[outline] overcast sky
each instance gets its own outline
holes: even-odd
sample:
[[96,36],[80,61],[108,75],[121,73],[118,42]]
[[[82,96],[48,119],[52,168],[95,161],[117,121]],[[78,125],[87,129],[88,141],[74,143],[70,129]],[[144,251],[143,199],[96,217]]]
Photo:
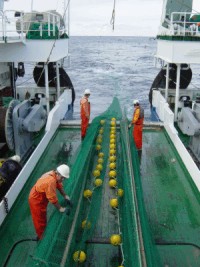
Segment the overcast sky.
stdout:
[[[116,0],[115,11],[115,27],[114,32],[110,23],[112,15],[114,0],[70,0],[71,12],[70,16],[71,20],[70,25],[71,35],[94,35],[101,36],[105,35],[126,36],[156,36],[160,22],[163,0]],[[38,10],[36,11],[54,9],[63,10],[63,4],[64,0],[33,0],[33,10]],[[31,0],[10,0],[5,3],[4,9],[11,9],[26,10],[30,11],[31,5]],[[199,11],[200,0],[195,0],[194,8]]]

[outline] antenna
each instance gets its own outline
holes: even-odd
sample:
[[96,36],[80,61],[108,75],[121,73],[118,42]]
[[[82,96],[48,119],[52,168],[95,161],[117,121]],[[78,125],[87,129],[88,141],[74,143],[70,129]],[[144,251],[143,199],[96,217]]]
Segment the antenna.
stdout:
[[31,0],[31,13],[33,10],[33,0]]
[[4,0],[0,0],[0,10],[3,11],[4,7]]

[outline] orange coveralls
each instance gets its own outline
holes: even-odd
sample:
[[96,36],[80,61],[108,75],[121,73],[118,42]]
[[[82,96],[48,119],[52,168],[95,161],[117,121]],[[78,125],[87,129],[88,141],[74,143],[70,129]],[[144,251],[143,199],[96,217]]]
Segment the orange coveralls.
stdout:
[[56,189],[61,190],[63,187],[62,183],[58,183],[55,171],[49,171],[51,172],[46,173],[39,179],[38,180],[31,190],[29,196],[29,203],[33,222],[35,229],[39,239],[41,239],[47,223],[46,213],[48,202],[50,202],[53,204],[57,203],[58,201],[56,193]]
[[87,128],[89,123],[90,111],[90,101],[89,103],[87,96],[86,98],[85,96],[81,98],[80,102],[80,106],[81,122],[81,137],[84,138],[86,134]]
[[142,135],[143,123],[144,117],[145,116],[141,115],[140,107],[138,106],[136,106],[134,112],[132,122],[134,125],[133,131],[132,135],[133,133],[133,139],[134,137],[135,144],[138,150],[142,149]]

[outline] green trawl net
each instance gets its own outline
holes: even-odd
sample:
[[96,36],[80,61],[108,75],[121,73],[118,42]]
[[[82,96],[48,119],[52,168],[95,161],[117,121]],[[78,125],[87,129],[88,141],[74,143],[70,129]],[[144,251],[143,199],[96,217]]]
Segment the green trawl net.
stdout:
[[[71,267],[76,266],[115,267],[120,266],[131,267],[144,266],[145,261],[148,266],[158,266],[157,254],[152,242],[144,209],[142,193],[140,182],[139,165],[137,153],[131,133],[128,135],[127,119],[122,119],[122,113],[118,99],[114,97],[113,102],[106,112],[94,119],[88,129],[86,137],[79,147],[77,145],[80,134],[76,129],[59,128],[43,155],[17,200],[4,225],[0,230],[0,234],[4,241],[10,240],[0,252],[1,263],[5,261],[7,255],[13,244],[21,238],[33,237],[34,232],[27,201],[28,195],[32,186],[39,177],[50,168],[55,168],[58,164],[66,163],[71,166],[70,178],[64,184],[65,191],[69,194],[74,207],[67,206],[68,214],[61,214],[50,204],[48,208],[48,223],[42,240],[38,242],[29,242],[19,245],[12,251],[8,266],[64,266]],[[71,157],[65,148],[68,144],[69,140],[72,140],[70,144],[75,154]],[[58,201],[64,206],[61,196]],[[136,216],[139,210],[140,221]],[[4,232],[9,229],[9,236]],[[132,153],[130,153],[129,141],[131,148]],[[145,253],[140,252],[145,249]]]
[[[121,122],[121,128],[120,126],[121,136],[121,153],[122,165],[121,170],[123,171],[124,179],[122,180],[123,184],[122,186],[126,188],[127,196],[124,196],[127,206],[123,206],[120,211],[121,212],[122,226],[122,230],[124,238],[123,243],[125,248],[124,250],[127,255],[126,259],[128,264],[124,266],[140,266],[138,265],[131,265],[131,260],[130,255],[133,255],[140,264],[154,267],[161,266],[157,249],[154,243],[152,238],[144,205],[143,198],[143,192],[141,183],[140,168],[140,164],[137,150],[133,139],[132,132],[127,130],[128,126],[128,122],[125,117]],[[135,244],[134,247],[132,241],[134,240]],[[123,159],[127,159],[128,163]],[[139,214],[138,219],[136,214]],[[134,229],[135,226],[138,229]],[[133,229],[135,230],[133,233]]]

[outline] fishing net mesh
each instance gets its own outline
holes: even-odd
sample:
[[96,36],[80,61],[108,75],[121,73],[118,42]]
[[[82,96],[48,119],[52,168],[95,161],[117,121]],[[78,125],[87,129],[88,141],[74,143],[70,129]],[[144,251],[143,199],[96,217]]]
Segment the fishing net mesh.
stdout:
[[[37,243],[34,250],[30,254],[21,266],[103,266],[113,267],[122,265],[127,267],[136,266],[142,266],[145,257],[147,262],[147,266],[158,266],[158,259],[156,250],[152,242],[143,203],[142,189],[140,183],[139,161],[137,151],[134,144],[131,131],[128,131],[128,124],[127,119],[122,116],[122,112],[117,98],[114,98],[112,104],[107,111],[94,119],[88,129],[86,137],[74,157],[70,159],[71,169],[70,178],[64,186],[67,193],[70,197],[74,207],[69,206],[60,197],[59,200],[62,206],[66,206],[67,214],[61,214],[53,207],[48,207],[50,215],[43,239]],[[10,259],[8,266],[19,266],[15,263],[21,259],[16,260],[15,253],[20,253],[19,248],[17,248]],[[58,155],[57,159],[55,159],[55,167],[61,160],[63,163],[62,155]],[[135,215],[140,213],[140,222]],[[137,233],[141,226],[142,234]],[[130,139],[131,155],[129,151],[129,141]],[[132,170],[134,170],[134,182],[132,176]],[[33,227],[31,223],[26,228]]]

